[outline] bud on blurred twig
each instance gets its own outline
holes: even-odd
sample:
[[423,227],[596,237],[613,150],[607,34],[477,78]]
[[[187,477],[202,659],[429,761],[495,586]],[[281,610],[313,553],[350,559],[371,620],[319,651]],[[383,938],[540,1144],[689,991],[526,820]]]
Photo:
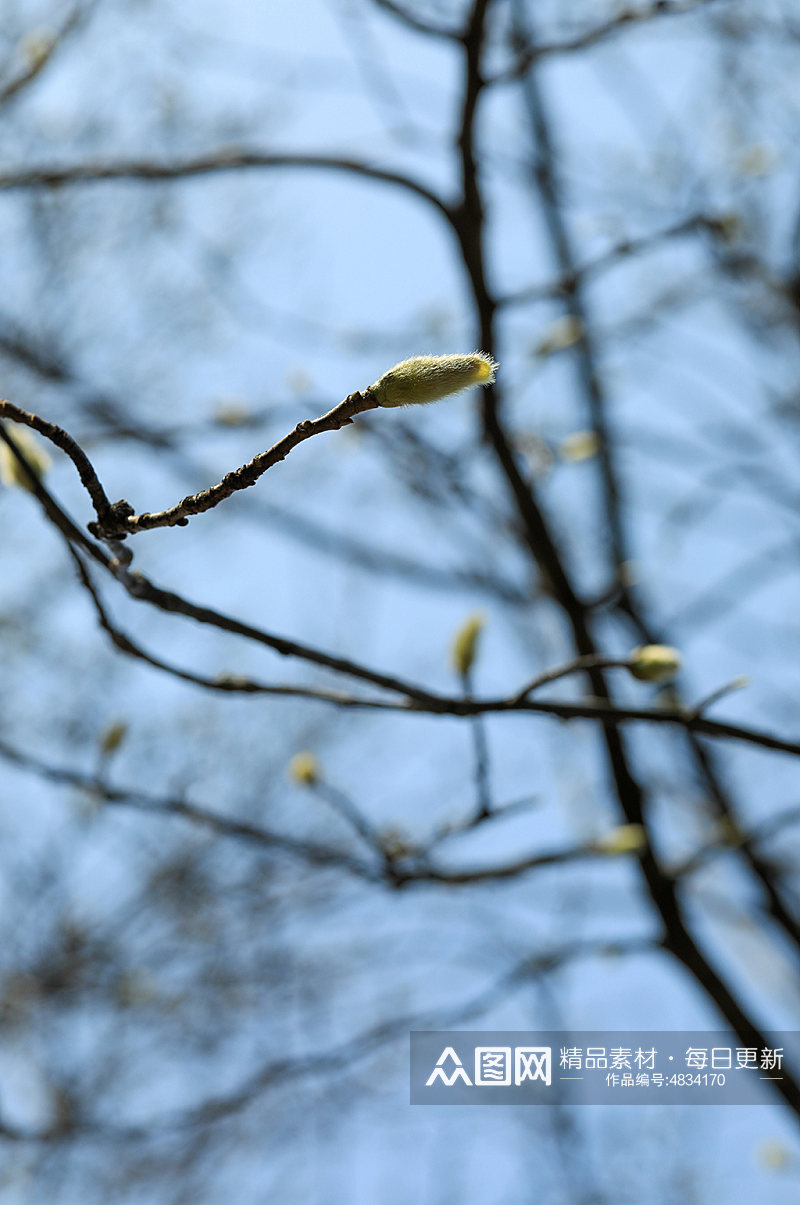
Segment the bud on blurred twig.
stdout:
[[677,674],[681,667],[681,657],[676,649],[665,645],[646,645],[634,649],[630,655],[629,665],[630,671],[634,677],[640,680],[662,683],[671,681]]
[[468,676],[472,668],[476,656],[479,639],[486,622],[485,617],[482,613],[476,612],[469,616],[462,624],[456,632],[452,642],[451,657],[453,666],[458,674],[464,679]]
[[289,763],[288,774],[291,781],[297,785],[308,786],[313,786],[319,781],[320,769],[317,758],[310,752],[304,751],[296,754]]

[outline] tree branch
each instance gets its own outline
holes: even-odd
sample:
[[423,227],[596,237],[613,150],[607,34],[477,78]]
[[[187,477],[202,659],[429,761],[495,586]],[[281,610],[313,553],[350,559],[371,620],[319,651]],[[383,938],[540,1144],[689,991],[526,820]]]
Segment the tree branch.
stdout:
[[193,158],[169,162],[143,159],[98,161],[64,166],[44,166],[0,172],[0,191],[13,191],[60,187],[119,180],[138,181],[143,183],[187,179],[192,177],[252,170],[288,169],[329,171],[349,174],[398,187],[425,201],[449,218],[449,205],[430,189],[406,175],[346,157],[271,153],[227,146]]
[[594,46],[633,26],[640,26],[658,18],[684,15],[711,4],[715,0],[676,0],[672,3],[667,0],[656,0],[640,8],[626,9],[605,21],[568,38],[546,42],[534,43],[521,50],[515,63],[512,67],[494,77],[490,82],[495,83],[513,82],[521,78],[532,64],[541,58],[574,53]]

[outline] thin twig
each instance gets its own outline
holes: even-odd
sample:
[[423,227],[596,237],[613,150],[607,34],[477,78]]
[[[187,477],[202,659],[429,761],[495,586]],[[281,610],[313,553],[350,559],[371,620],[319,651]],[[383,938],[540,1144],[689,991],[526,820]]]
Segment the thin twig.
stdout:
[[354,416],[379,407],[379,402],[367,391],[361,392],[356,391],[319,418],[301,421],[296,427],[268,450],[255,456],[243,466],[225,475],[219,483],[199,493],[187,496],[173,506],[160,512],[132,514],[126,518],[121,529],[125,534],[162,527],[187,524],[189,516],[201,514],[213,508],[236,492],[253,486],[266,471],[284,459],[293,448],[316,434],[338,430],[351,422]]
[[533,43],[521,52],[513,66],[491,78],[490,83],[509,83],[519,80],[534,62],[541,58],[573,53],[596,45],[632,26],[640,26],[661,17],[684,15],[711,4],[714,0],[677,0],[673,4],[667,0],[656,0],[641,8],[625,9],[603,22],[582,31],[571,37],[553,41]]
[[630,663],[629,659],[624,659],[607,657],[597,654],[587,654],[573,659],[567,663],[538,675],[513,697],[513,702],[521,703],[526,700],[533,691],[547,684],[578,672],[585,672],[591,669],[620,668],[629,668]]
[[449,218],[448,203],[430,189],[408,176],[361,161],[343,157],[309,154],[286,154],[263,152],[242,148],[224,147],[193,158],[169,161],[147,160],[109,160],[62,166],[41,166],[0,172],[0,191],[27,190],[119,180],[139,181],[145,183],[251,170],[290,169],[308,169],[339,172],[396,186],[425,201]]
[[35,414],[26,411],[7,400],[0,400],[0,418],[6,418],[29,427],[47,439],[67,454],[77,469],[81,482],[89,494],[100,524],[114,524],[113,508],[94,468],[86,454],[78,444],[67,432],[57,425]]

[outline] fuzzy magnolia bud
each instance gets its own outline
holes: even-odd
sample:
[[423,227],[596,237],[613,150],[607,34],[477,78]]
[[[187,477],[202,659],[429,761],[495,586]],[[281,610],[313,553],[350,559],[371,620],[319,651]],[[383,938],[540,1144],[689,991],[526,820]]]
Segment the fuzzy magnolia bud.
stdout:
[[[36,437],[25,426],[16,426],[13,430],[7,426],[5,431],[23,455],[35,476],[40,480],[50,466],[51,460]],[[8,445],[3,440],[0,444],[0,480],[6,485],[32,491],[30,479]]]
[[417,356],[401,362],[380,377],[367,391],[384,407],[430,403],[473,386],[491,384],[495,379],[495,373],[498,366],[490,356],[481,352],[466,355]]
[[307,786],[313,786],[319,781],[320,769],[317,759],[312,753],[305,751],[297,754],[291,759],[288,769],[288,774],[291,781],[298,785]]
[[647,645],[638,647],[631,652],[629,662],[630,671],[634,677],[640,680],[662,683],[671,681],[677,674],[681,667],[681,656],[675,648],[663,645]]
[[456,632],[453,640],[451,654],[452,664],[456,671],[462,678],[467,676],[470,672],[476,656],[479,639],[485,624],[485,616],[481,613],[474,613],[465,620]]

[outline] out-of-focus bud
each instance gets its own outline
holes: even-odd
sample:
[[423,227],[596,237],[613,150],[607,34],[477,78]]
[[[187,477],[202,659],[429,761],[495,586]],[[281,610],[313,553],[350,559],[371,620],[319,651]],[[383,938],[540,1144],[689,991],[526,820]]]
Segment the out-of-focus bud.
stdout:
[[313,381],[309,374],[301,366],[290,371],[286,376],[286,384],[288,389],[295,394],[305,394],[309,392],[313,385]]
[[763,177],[771,172],[776,162],[776,156],[771,147],[763,143],[758,143],[744,148],[739,155],[737,164],[739,172],[743,175],[755,178]]
[[792,1160],[790,1153],[782,1143],[776,1140],[766,1140],[760,1144],[757,1154],[758,1160],[761,1165],[771,1171],[781,1171],[791,1164]]
[[214,676],[214,681],[217,686],[229,690],[246,690],[252,686],[251,680],[244,676],[235,674],[228,672],[221,672]]
[[386,827],[379,832],[378,839],[384,855],[387,859],[392,860],[412,856],[416,851],[416,847],[402,829],[395,827]]
[[101,753],[107,757],[111,755],[119,749],[126,737],[128,732],[128,725],[123,721],[116,721],[107,726],[101,734],[99,744]]
[[619,579],[622,586],[629,588],[638,584],[641,578],[641,569],[639,565],[636,561],[629,559],[621,563],[619,567]]
[[18,48],[30,71],[37,71],[45,64],[50,57],[58,41],[58,36],[54,30],[45,28],[32,29],[20,39]]
[[635,648],[631,653],[629,659],[629,665],[630,671],[634,677],[640,680],[661,683],[670,682],[677,674],[681,667],[681,656],[675,648],[664,645],[648,645]]
[[525,458],[533,473],[542,478],[546,477],[551,471],[554,461],[554,454],[549,444],[536,432],[529,430],[523,430],[517,432],[514,438],[514,444],[516,448]]
[[646,833],[642,825],[633,823],[619,826],[592,843],[594,848],[606,854],[613,855],[621,855],[631,853],[637,853],[644,849],[647,843]]
[[213,420],[217,425],[233,427],[246,425],[252,418],[251,410],[246,403],[236,398],[225,398],[218,402],[213,413]]
[[296,754],[289,763],[288,774],[291,781],[297,785],[308,786],[313,786],[319,781],[320,773],[320,767],[317,758],[307,750]]
[[554,321],[545,331],[541,337],[534,345],[533,354],[539,357],[546,357],[566,349],[578,343],[583,338],[583,328],[581,322],[573,316],[567,315]]
[[561,458],[566,461],[576,463],[593,458],[599,450],[599,439],[595,432],[588,430],[574,432],[562,440],[559,449]]
[[[15,425],[6,427],[6,432],[23,455],[37,479],[41,479],[51,465],[51,460],[39,441],[26,427]],[[32,492],[31,484],[27,475],[9,447],[5,442],[0,442],[0,479],[5,485],[24,489]]]
[[484,386],[493,383],[498,366],[490,355],[480,352],[466,355],[417,356],[403,361],[381,376],[367,391],[384,407],[392,407],[429,403],[476,385]]
[[718,215],[712,221],[711,228],[724,242],[729,243],[735,242],[744,232],[744,223],[741,215],[735,212],[731,212]]
[[479,639],[486,622],[485,616],[479,611],[469,616],[457,630],[453,638],[451,650],[451,660],[456,671],[462,678],[467,676],[470,672],[476,656]]
[[716,839],[722,844],[735,847],[744,843],[747,839],[747,835],[739,826],[731,815],[726,815],[719,818],[714,826],[714,831]]

